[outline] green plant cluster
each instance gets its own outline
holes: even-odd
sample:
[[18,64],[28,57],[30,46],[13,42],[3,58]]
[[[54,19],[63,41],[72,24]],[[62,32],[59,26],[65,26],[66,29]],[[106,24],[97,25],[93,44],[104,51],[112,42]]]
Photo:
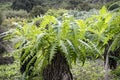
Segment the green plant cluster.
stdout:
[[[105,8],[107,7],[102,7],[102,8],[97,15],[94,15],[88,18],[81,20],[83,19],[75,19],[74,17],[67,14],[63,16],[62,17],[60,20],[55,17],[48,15],[47,15],[33,19],[32,23],[24,22],[21,24],[16,23],[14,24],[18,26],[17,27],[14,32],[12,36],[16,37],[16,38],[20,40],[16,44],[17,49],[19,46],[18,53],[19,51],[21,55],[20,62],[21,67],[21,71],[23,74],[23,78],[28,80],[34,78],[38,77],[42,78],[43,69],[49,64],[51,64],[51,62],[58,50],[62,51],[70,67],[71,65],[71,63],[76,63],[76,61],[80,61],[84,64],[87,57],[94,58],[94,59],[100,56],[101,57],[104,51],[104,47],[108,42],[108,41],[112,39],[113,41],[112,45],[110,46],[109,51],[111,50],[113,51],[118,48],[120,47],[120,45],[118,45],[120,37],[119,38],[120,34],[120,11],[116,12],[110,12]],[[39,26],[37,26],[33,23],[37,21],[37,20],[41,20]]]
[[[90,43],[87,43],[83,40],[87,40],[85,38],[85,32],[79,30],[80,27],[75,19],[72,17],[65,16],[62,18],[63,22],[57,20],[55,17],[46,15],[43,17],[39,27],[36,27],[33,22],[29,24],[25,23],[23,26],[19,25],[15,32],[20,39],[19,43],[16,44],[16,46],[18,46],[22,45],[19,52],[21,52],[21,59],[20,57],[21,65],[21,71],[23,74],[25,79],[28,78],[26,79],[34,78],[33,76],[37,75],[41,77],[42,77],[42,72],[45,67],[46,66],[51,63],[51,62],[55,55],[58,50],[62,51],[64,54],[69,65],[70,67],[72,62],[76,63],[77,58],[79,58],[78,60],[82,61],[84,65],[84,63],[87,55],[83,53],[97,51],[96,50],[91,48],[95,47],[94,44]],[[91,55],[89,53],[87,53],[88,56],[88,54]],[[92,46],[89,45],[92,44]],[[94,55],[93,53],[92,55]],[[80,46],[82,47],[79,47]]]
[[[109,51],[113,51],[120,48],[120,40],[119,42],[120,37],[120,16],[120,12],[118,7],[116,11],[115,10],[110,12],[104,6],[101,10],[94,15],[91,13],[84,12],[84,11],[80,13],[75,12],[71,13],[73,11],[67,13],[62,10],[56,11],[57,10],[50,11],[50,10],[45,14],[47,15],[43,16],[33,19],[33,21],[32,22],[28,22],[24,21],[20,24],[16,23],[17,27],[14,32],[12,36],[16,37],[18,39],[18,43],[16,43],[15,47],[20,49],[18,51],[21,55],[20,62],[21,70],[23,74],[23,79],[29,79],[33,78],[33,80],[37,78],[40,79],[42,78],[43,69],[49,64],[51,64],[51,62],[58,50],[60,50],[64,55],[70,67],[72,63],[76,63],[77,61],[81,61],[84,65],[86,58],[90,57],[91,58],[96,58],[103,54],[105,45],[108,44],[108,40],[113,40],[112,44],[109,48],[108,53]],[[5,11],[6,15],[11,18],[12,17],[23,17],[23,18],[28,16],[28,13],[25,11],[13,11],[9,12]],[[42,6],[38,6],[32,9],[34,10],[30,12],[35,16],[39,15],[44,13],[44,10],[40,7]],[[35,22],[39,20],[40,21],[38,25],[36,27]],[[114,74],[118,75],[120,73],[115,72]],[[10,74],[16,74],[11,71]],[[3,75],[9,76],[9,74],[5,74]],[[84,17],[79,17],[79,16],[83,16]],[[2,23],[2,19],[1,17],[1,21]],[[75,13],[74,15],[72,14]],[[57,18],[60,17],[62,18]]]

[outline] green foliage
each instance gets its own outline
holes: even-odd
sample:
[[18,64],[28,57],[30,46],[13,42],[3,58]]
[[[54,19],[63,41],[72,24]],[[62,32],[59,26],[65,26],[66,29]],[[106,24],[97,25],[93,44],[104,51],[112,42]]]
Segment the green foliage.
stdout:
[[[82,65],[78,63],[77,65],[73,65],[72,73],[73,73],[74,80],[104,80],[104,72],[105,74],[104,70],[104,66],[102,65],[104,65],[102,60],[99,59],[94,61],[87,59],[84,65],[85,66],[80,66]],[[111,80],[114,78],[109,79]]]
[[60,10],[54,9],[49,9],[46,13],[45,15],[50,15],[55,17],[59,17],[64,15],[64,14],[68,12],[67,10],[63,9],[58,9]]
[[111,2],[106,4],[106,5],[108,8],[108,10],[114,10],[118,8],[120,8],[120,1],[116,0],[115,0]]
[[99,11],[95,9],[91,9],[88,13],[88,11],[82,11],[72,10],[68,11],[68,14],[73,16],[77,19],[81,19],[84,20],[88,18],[89,18],[94,15],[98,15]]
[[18,10],[20,11],[12,10],[7,10],[3,12],[5,17],[8,18],[16,18],[14,17],[27,18],[29,16],[29,12],[28,14],[25,10]]
[[8,57],[13,56],[14,56],[15,60],[13,64],[4,65],[0,65],[0,75],[1,73],[0,78],[2,80],[6,79],[7,80],[21,80],[21,75],[19,70],[20,62],[19,58],[20,54],[16,53],[15,54],[11,54],[7,53],[9,54],[4,54],[4,56],[10,56]]
[[1,0],[0,3],[11,2],[15,0],[13,0]]
[[[32,8],[38,5],[43,7],[44,9],[46,7],[50,9],[53,8],[53,9],[57,9],[61,8],[71,10],[71,9],[74,10],[74,9],[77,10],[75,9],[80,10],[85,10],[89,11],[91,9],[95,8],[96,9],[100,9],[103,5],[104,2],[108,3],[105,1],[97,0],[99,1],[93,0],[73,0],[75,1],[71,0],[15,0],[14,2],[13,0],[12,7],[11,5],[12,9],[17,10],[23,9],[27,11],[28,12],[29,12],[33,9]],[[109,0],[111,1],[113,0]]]
[[33,8],[33,4],[32,0],[16,0],[12,3],[11,7],[13,8],[11,9],[18,10],[22,9],[28,11],[26,12],[31,12],[29,11]]
[[105,43],[106,45],[108,41],[112,39],[114,40],[115,38],[115,36],[119,35],[120,28],[119,30],[120,27],[118,21],[119,23],[120,18],[118,17],[120,13],[120,12],[111,12],[107,11],[107,10],[104,6],[100,11],[99,13],[100,15],[93,16],[92,18],[88,18],[87,22],[89,26],[88,26],[90,29],[89,28],[90,32],[91,32],[95,34],[97,38],[95,38],[95,40],[98,39],[99,42],[96,44],[99,45],[101,44],[102,41],[104,46]]
[[0,3],[0,10],[2,11],[6,10],[10,10],[11,8],[11,4],[13,3],[9,2],[5,2],[7,3]]
[[120,67],[118,67],[118,68],[110,72],[115,76],[115,79],[117,79],[115,80],[120,79],[120,75],[119,77],[120,73]]
[[[84,64],[87,57],[89,56],[94,59],[102,55],[104,50],[104,45],[108,43],[109,40],[116,40],[113,42],[119,41],[116,36],[119,36],[120,28],[120,24],[118,21],[120,20],[119,16],[120,12],[110,12],[103,6],[98,15],[94,15],[88,18],[82,20],[82,19],[76,20],[73,16],[66,14],[62,16],[60,20],[52,16],[48,15],[47,15],[33,19],[33,21],[28,23],[29,22],[24,22],[20,24],[16,24],[17,26],[12,36],[18,39],[19,39],[17,44],[16,42],[17,47],[18,45],[19,47],[18,51],[21,53],[20,63],[21,67],[21,70],[23,74],[23,78],[28,79],[36,78],[38,76],[42,77],[42,73],[44,68],[49,64],[51,64],[51,61],[54,57],[58,50],[60,50],[64,55],[70,67],[72,63],[76,63],[76,61],[81,61],[83,65]],[[35,23],[37,20],[41,20],[39,26],[36,26]],[[114,49],[116,49],[117,44],[115,43],[113,49],[112,47],[111,49],[112,45],[109,50]]]
[[[41,17],[36,19],[34,19],[32,23],[28,23],[24,22],[23,26],[19,25],[18,25],[16,30],[15,28],[15,34],[17,38],[18,35],[20,41],[15,45],[22,45],[19,50],[21,53],[21,59],[20,57],[21,63],[21,67],[24,67],[22,66],[26,65],[25,70],[24,68],[23,72],[27,79],[31,78],[33,78],[34,75],[42,75],[42,71],[45,67],[47,65],[51,63],[51,61],[54,57],[58,50],[61,50],[64,54],[69,65],[71,66],[71,63],[75,62],[76,63],[77,58],[84,63],[86,58],[86,53],[89,49],[89,53],[90,51],[94,51],[96,50],[91,48],[94,46],[89,46],[91,45],[85,42],[86,40],[85,35],[83,31],[80,31],[80,27],[76,24],[76,20],[74,20],[74,18],[66,16],[65,16],[61,19],[64,21],[60,21],[55,18],[56,17],[46,15],[46,16]],[[41,19],[41,22],[39,27],[36,27],[36,25],[34,25],[34,22],[39,19]],[[27,43],[24,44],[25,40]],[[20,69],[22,70],[22,68]],[[28,78],[27,77],[28,75]]]
[[38,5],[39,6],[34,6],[31,11],[30,14],[31,16],[35,16],[36,17],[42,15],[40,14],[45,14],[46,10],[47,12],[47,7],[40,6]]

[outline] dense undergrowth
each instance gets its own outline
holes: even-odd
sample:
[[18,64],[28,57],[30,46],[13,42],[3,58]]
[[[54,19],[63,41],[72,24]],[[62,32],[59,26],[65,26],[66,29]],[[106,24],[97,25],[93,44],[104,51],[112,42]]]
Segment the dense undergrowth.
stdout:
[[21,75],[19,69],[20,65],[19,56],[21,54],[7,54],[9,53],[5,54],[4,53],[3,57],[9,56],[7,57],[14,56],[15,60],[13,64],[10,64],[0,65],[0,80],[21,80]]

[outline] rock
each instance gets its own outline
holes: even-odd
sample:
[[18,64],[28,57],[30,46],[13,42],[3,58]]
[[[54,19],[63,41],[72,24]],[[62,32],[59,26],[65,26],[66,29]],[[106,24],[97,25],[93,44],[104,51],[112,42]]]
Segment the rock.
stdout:
[[11,57],[1,57],[0,55],[0,65],[11,64],[14,62],[14,57],[13,56]]

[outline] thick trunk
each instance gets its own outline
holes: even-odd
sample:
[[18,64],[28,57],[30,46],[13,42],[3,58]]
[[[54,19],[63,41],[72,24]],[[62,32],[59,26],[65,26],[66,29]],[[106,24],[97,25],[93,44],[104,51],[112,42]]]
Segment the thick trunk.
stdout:
[[44,69],[43,74],[43,80],[73,80],[72,74],[71,74],[69,66],[67,63],[67,62],[64,56],[61,52],[58,51],[58,54],[57,52],[54,58],[51,63],[52,64],[50,64]]
[[107,52],[105,63],[106,61],[105,66],[105,73],[104,80],[109,80],[108,74],[109,75],[108,69],[109,69],[108,65],[109,61],[108,57],[109,57]]

